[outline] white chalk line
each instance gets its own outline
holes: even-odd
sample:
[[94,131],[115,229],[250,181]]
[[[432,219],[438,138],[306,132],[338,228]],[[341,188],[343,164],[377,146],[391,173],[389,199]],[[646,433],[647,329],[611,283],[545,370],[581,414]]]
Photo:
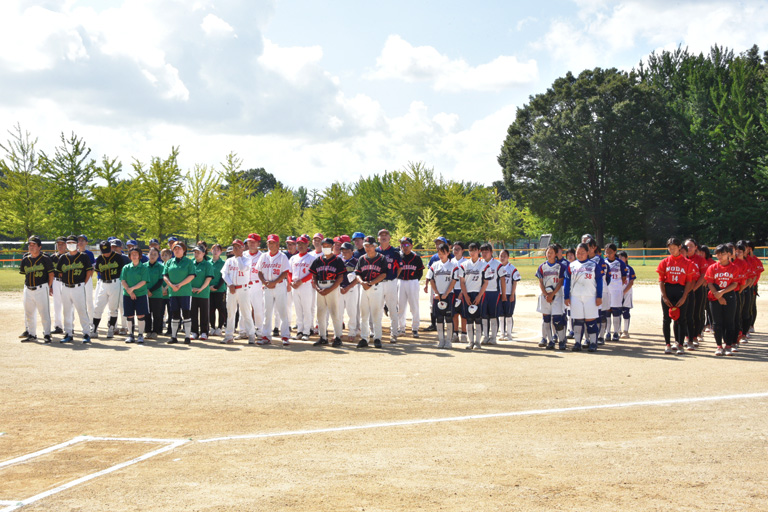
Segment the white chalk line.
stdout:
[[595,410],[650,406],[656,406],[708,402],[757,398],[768,398],[768,392],[706,397],[684,398],[649,401],[580,406],[561,408],[541,409],[450,417],[409,420],[390,422],[293,431],[228,436],[199,440],[200,444],[219,441],[268,438],[360,430],[452,422],[498,418],[502,418],[566,413]]
[[62,449],[77,443],[83,442],[88,440],[88,436],[78,436],[68,441],[28,454],[12,459],[6,461],[0,462],[0,468],[23,462],[27,460],[41,456],[54,451]]
[[119,438],[84,436],[79,436],[69,441],[10,461],[5,461],[2,465],[6,465],[49,453],[56,450],[84,441],[109,441],[132,442],[171,443],[166,446],[157,449],[130,460],[82,477],[64,484],[55,488],[25,499],[17,501],[1,501],[0,505],[9,505],[5,508],[0,509],[0,512],[10,512],[78,485],[99,477],[129,466],[174,449],[190,441],[187,440],[175,439],[131,438]]

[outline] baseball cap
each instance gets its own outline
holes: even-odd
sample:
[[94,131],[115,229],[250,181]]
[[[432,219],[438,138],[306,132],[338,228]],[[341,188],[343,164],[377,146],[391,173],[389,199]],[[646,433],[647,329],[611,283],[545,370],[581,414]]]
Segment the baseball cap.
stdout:
[[440,241],[446,244],[448,244],[448,240],[443,236],[442,236],[435,238],[434,242],[435,241]]
[[69,235],[66,239],[67,242],[72,241],[77,242],[78,238],[76,235]]
[[111,242],[113,240],[117,238],[115,236],[111,236],[107,238],[107,241]]
[[322,239],[324,238],[322,234],[318,232],[313,235],[313,239],[318,238]]
[[585,233],[587,234],[582,235],[581,240],[588,239],[594,239],[594,238],[591,234]]
[[242,240],[238,239],[234,239],[232,242],[232,246],[238,245],[243,246],[244,246],[244,244]]
[[115,239],[111,241],[111,245],[115,247],[123,247],[122,241],[118,239]]
[[103,240],[105,241],[101,241],[99,245],[99,249],[102,253],[107,252],[111,252],[111,244],[109,241]]
[[376,241],[374,237],[373,236],[369,236],[364,238],[364,244],[367,245],[375,245],[376,243]]
[[171,242],[177,242],[178,240],[178,238],[174,236],[172,236],[168,238],[168,241]]
[[192,250],[195,251],[203,252],[204,253],[206,252],[204,247],[201,245],[195,245]]
[[269,236],[268,234],[267,241],[270,242],[275,242],[279,243],[280,241],[280,239],[278,235],[276,234],[270,234]]
[[286,243],[290,243],[293,242],[293,243],[297,242],[297,237],[290,235],[286,237]]
[[228,246],[226,250],[226,254],[229,255],[233,253],[233,246]]
[[182,241],[178,241],[174,246],[174,250],[176,247],[180,247],[185,251],[183,252],[187,252],[188,248],[188,247],[186,243]]
[[78,239],[82,238],[83,239],[87,242],[88,240],[87,236],[83,234],[81,234],[76,238]]
[[403,244],[413,245],[413,242],[411,238],[407,237],[404,237],[400,239],[401,246]]
[[340,235],[339,238],[342,243],[344,243],[351,242],[351,238],[347,235]]
[[66,237],[62,236],[60,236],[55,239],[56,242],[66,242]]
[[365,237],[364,233],[360,232],[355,232],[354,234],[353,232],[352,239],[354,239],[359,238],[364,239]]
[[152,238],[149,242],[149,244],[159,244],[159,243],[158,239],[154,238]]
[[259,242],[261,241],[261,236],[256,233],[252,233],[247,236],[247,240]]
[[324,244],[334,245],[334,240],[328,237],[327,237],[323,239],[321,243]]
[[675,321],[677,321],[680,317],[680,309],[676,307],[670,307],[668,311],[669,318]]
[[333,243],[342,243],[342,242],[339,236],[337,236],[333,238]]
[[344,242],[343,244],[342,242],[341,249],[344,250],[352,250],[354,249],[354,245],[352,243],[348,242]]
[[41,243],[41,239],[37,236],[33,235],[28,238],[28,243],[34,243],[40,246],[42,242]]
[[389,236],[390,232],[386,229],[385,228],[380,230],[379,229],[378,235],[381,236],[383,234],[388,234]]
[[306,235],[300,235],[302,236],[298,237],[297,242],[302,243],[309,243],[309,237]]
[[128,240],[126,243],[127,246],[138,246],[138,242],[137,241],[132,239],[133,240]]

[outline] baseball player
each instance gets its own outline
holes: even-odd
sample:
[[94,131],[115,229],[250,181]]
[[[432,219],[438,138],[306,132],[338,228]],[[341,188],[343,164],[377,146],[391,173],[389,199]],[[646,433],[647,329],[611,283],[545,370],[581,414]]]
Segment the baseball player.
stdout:
[[608,286],[610,278],[605,260],[601,254],[601,249],[592,235],[585,233],[582,237],[582,243],[586,243],[588,247],[588,257],[594,260],[601,270],[603,282],[602,289],[601,304],[598,321],[599,331],[597,339],[597,345],[603,345],[605,341],[605,333],[607,332],[611,301]]
[[191,283],[195,276],[194,263],[186,257],[187,247],[184,242],[175,242],[173,250],[173,258],[164,264],[163,277],[168,287],[168,292],[170,300],[170,308],[172,316],[172,329],[171,338],[167,343],[172,344],[178,343],[177,334],[183,321],[185,336],[184,343],[188,345],[191,343],[191,302],[192,288]]
[[109,314],[107,338],[113,337],[122,298],[121,274],[124,263],[122,256],[113,251],[110,242],[103,241],[98,245],[101,253],[96,259],[94,269],[98,274],[96,293],[95,315],[92,320],[93,326],[91,337],[98,338],[98,329],[104,309],[108,307]]
[[751,304],[752,308],[751,315],[751,325],[750,325],[747,333],[745,333],[746,337],[749,338],[750,333],[754,333],[754,323],[756,320],[757,310],[756,305],[756,301],[758,294],[758,283],[762,273],[764,272],[764,266],[761,260],[754,255],[755,245],[753,241],[749,240],[747,243],[747,259],[754,269],[755,275],[753,283],[751,288],[752,292]]
[[[223,250],[221,244],[214,244],[211,249],[212,258],[211,263],[213,269],[214,275],[213,279],[210,284],[210,326],[212,335],[223,336],[222,328],[227,324],[226,295],[226,286],[221,272],[225,263],[221,256]],[[218,311],[218,323],[216,316]]]
[[68,253],[59,258],[56,269],[62,277],[62,294],[65,336],[61,339],[60,343],[72,342],[74,338],[74,314],[73,309],[77,311],[82,330],[84,344],[90,344],[90,319],[88,315],[86,301],[86,289],[92,275],[93,269],[90,259],[84,254],[78,251],[78,238],[71,234],[67,239],[66,245]]
[[[714,251],[719,261],[708,266],[705,277],[707,284],[708,292],[707,296],[712,315],[714,336],[717,344],[715,356],[732,356],[734,347],[737,341],[737,334],[735,322],[736,312],[736,303],[735,290],[738,285],[739,271],[730,261],[729,252],[724,243],[719,245]],[[726,346],[724,351],[722,343],[725,339]]]
[[598,320],[602,301],[603,290],[602,267],[594,258],[589,258],[589,245],[585,243],[580,243],[576,251],[576,260],[570,263],[565,275],[564,286],[564,293],[565,305],[570,307],[574,323],[575,341],[572,351],[581,351],[585,327],[589,352],[595,352],[597,348],[597,337],[600,329]]
[[338,288],[344,280],[346,268],[341,258],[333,254],[334,239],[324,238],[322,245],[323,256],[315,259],[310,267],[312,278],[313,287],[317,293],[317,316],[320,339],[312,345],[317,346],[328,345],[327,337],[328,317],[333,322],[334,334],[333,347],[338,347],[342,345],[341,337],[342,331],[342,313],[340,309]]
[[360,288],[355,271],[358,260],[354,255],[354,245],[350,242],[344,242],[341,247],[342,255],[342,261],[345,267],[345,276],[340,287],[340,313],[343,321],[343,315],[345,311],[348,316],[348,335],[347,340],[351,342],[355,339],[358,334],[359,328],[359,314]]
[[209,325],[210,295],[211,291],[209,286],[214,276],[214,270],[210,260],[206,258],[206,246],[199,244],[193,248],[194,256],[194,265],[195,277],[190,284],[192,287],[191,310],[191,331],[190,338],[204,341],[208,339]]
[[279,251],[279,236],[275,234],[269,234],[267,240],[268,251],[261,254],[257,267],[258,278],[263,284],[264,292],[263,299],[266,307],[263,316],[264,322],[261,339],[257,343],[262,345],[271,343],[273,310],[277,309],[281,320],[280,331],[283,346],[290,345],[289,339],[290,333],[290,324],[287,306],[287,290],[283,280],[287,278],[290,270],[289,261],[285,254]]
[[[89,318],[93,318],[95,312],[93,295],[94,291],[93,282],[89,279],[86,283],[85,292],[86,290],[86,305]],[[87,256],[91,263],[91,267],[95,262],[95,257],[92,251],[87,248],[88,239],[86,235],[80,234],[77,238],[78,250]]]
[[377,252],[375,240],[372,236],[364,238],[364,244],[367,254],[358,259],[356,270],[358,282],[362,287],[360,307],[361,311],[362,337],[356,348],[367,347],[370,328],[368,323],[372,320],[374,328],[374,344],[375,348],[381,348],[382,327],[381,322],[383,311],[383,289],[380,284],[387,276],[388,265],[384,256]]
[[[463,300],[460,279],[457,274],[457,282],[454,288],[453,323],[453,337],[452,342],[459,342],[459,333],[461,333],[461,342],[467,342],[467,323],[466,318],[462,315],[463,309]],[[467,259],[464,256],[465,246],[463,242],[459,241],[455,241],[452,246],[452,256],[458,267]]]
[[[110,242],[113,251],[117,253],[122,260],[124,265],[130,264],[130,260],[127,255],[123,254],[123,244],[121,240],[116,238],[112,238]],[[126,318],[124,314],[123,305],[122,301],[120,301],[120,309],[121,313],[120,320],[120,325],[119,334],[127,334],[127,325]]]
[[681,251],[682,243],[678,238],[672,237],[667,242],[667,247],[670,255],[662,260],[657,267],[660,285],[663,316],[663,333],[666,343],[665,354],[672,354],[670,324],[674,320],[674,336],[677,344],[676,355],[684,354],[683,342],[686,334],[685,311],[689,305],[688,296],[693,283],[698,277],[691,263]]
[[546,251],[547,260],[539,266],[535,275],[538,279],[541,292],[538,300],[537,311],[542,314],[542,338],[538,347],[545,347],[549,350],[554,350],[557,343],[561,351],[566,349],[566,324],[564,306],[563,284],[566,270],[557,260],[557,251],[555,245],[549,245]]
[[621,338],[629,338],[629,329],[631,316],[630,312],[633,307],[633,293],[632,289],[636,276],[634,269],[628,264],[628,255],[626,251],[622,251],[618,253],[618,257],[624,262],[627,268],[627,282],[623,290],[622,311],[622,316],[624,320],[624,329]]
[[398,315],[399,333],[404,335],[406,323],[406,305],[410,308],[412,319],[411,327],[413,337],[418,339],[419,335],[420,316],[419,311],[419,282],[423,274],[424,266],[422,259],[418,254],[412,251],[413,242],[411,238],[404,237],[400,240],[401,246],[402,270],[398,277],[399,281],[398,292],[399,297],[398,304]]
[[[252,317],[254,321],[255,331],[257,338],[261,337],[262,331],[261,330],[264,323],[264,292],[263,285],[258,274],[258,265],[263,254],[259,249],[261,238],[257,233],[252,233],[247,236],[246,242],[248,249],[246,256],[250,258],[251,264],[251,269],[249,287],[249,296],[251,303]],[[243,331],[241,324],[241,339],[248,338],[248,334]],[[248,314],[248,310],[241,309],[241,315]],[[263,333],[266,337],[267,333]]]
[[311,284],[312,276],[309,270],[311,265],[315,258],[313,254],[308,251],[309,239],[306,235],[302,235],[297,239],[298,253],[292,256],[290,260],[291,276],[291,286],[293,290],[297,329],[296,339],[307,341],[313,325],[312,306],[314,291]]
[[28,335],[21,342],[37,342],[35,313],[39,314],[43,327],[44,343],[51,343],[51,324],[49,304],[49,296],[53,294],[54,270],[53,263],[49,257],[41,252],[42,243],[39,237],[31,236],[28,240],[28,253],[21,261],[19,273],[25,276],[25,285],[23,295],[23,301]]
[[[60,275],[54,271],[53,292],[54,327],[52,334],[63,334],[63,333],[62,304],[61,294],[62,287]],[[51,258],[55,270],[59,258],[66,253],[66,237],[61,236],[56,238],[56,252]]]
[[390,329],[390,342],[394,344],[397,340],[397,334],[399,330],[397,303],[398,301],[397,280],[402,270],[402,261],[399,251],[390,245],[391,235],[387,229],[381,229],[378,234],[379,242],[379,246],[376,251],[384,256],[387,266],[387,274],[382,284],[384,300],[384,304],[389,311],[390,320],[391,324]]
[[446,244],[442,244],[438,249],[439,260],[432,263],[429,267],[427,274],[427,281],[431,285],[433,308],[435,315],[437,327],[439,349],[452,349],[453,326],[452,315],[454,304],[454,291],[458,276],[458,266],[455,260],[449,259],[450,249]]
[[482,343],[492,345],[497,345],[496,339],[498,332],[498,319],[500,315],[501,307],[501,296],[506,299],[505,280],[506,275],[505,270],[497,259],[493,258],[493,248],[491,244],[486,243],[481,246],[481,251],[482,259],[486,262],[486,266],[483,271],[484,275],[484,281],[487,285],[481,301],[481,314],[483,330],[483,336]]
[[352,242],[355,248],[353,254],[354,257],[359,260],[359,258],[365,255],[366,251],[364,245],[364,241],[365,237],[364,233],[358,231],[352,234]]
[[[227,258],[221,271],[222,276],[228,290],[227,295],[227,327],[222,343],[232,344],[234,342],[235,320],[238,307],[244,312],[250,311],[251,305],[249,287],[251,269],[250,258],[244,254],[244,243],[236,238],[232,243],[233,256]],[[247,334],[249,344],[255,344],[255,329],[253,323],[252,316],[244,313],[241,317],[241,326]]]
[[[286,301],[286,310],[288,314],[289,329],[290,328],[291,314],[293,307],[293,296],[291,282],[292,281],[290,271],[288,277],[285,281],[287,290]],[[282,251],[288,259],[290,268],[290,261],[293,255],[297,254],[297,238],[294,236],[286,236],[286,250]],[[279,316],[278,308],[275,308],[274,313],[274,323],[273,336],[280,335],[278,325],[280,325],[281,320]]]
[[[611,303],[610,313],[612,318],[613,329],[612,341],[619,341],[621,330],[622,306],[624,298],[624,289],[627,283],[628,277],[628,269],[623,261],[617,257],[617,246],[612,243],[606,246],[605,250],[607,270],[610,274],[610,281],[608,286]],[[606,332],[606,339],[610,338],[610,328]]]
[[482,311],[481,306],[483,296],[488,285],[484,280],[487,263],[480,257],[480,246],[475,242],[469,244],[469,251],[470,257],[459,268],[458,275],[461,281],[463,300],[463,315],[467,320],[468,342],[465,348],[469,350],[481,348],[481,337],[482,333],[481,320]]
[[[130,263],[121,268],[119,281],[123,290],[123,296],[124,310],[128,325],[128,335],[124,342],[144,344],[145,319],[149,312],[148,293],[147,284],[150,279],[148,267],[141,262],[142,252],[135,244],[129,252]],[[138,331],[138,337],[133,336],[135,326]]]
[[[314,234],[312,240],[313,248],[312,253],[315,258],[319,258],[322,257],[322,241],[325,237],[319,232]],[[309,334],[317,335],[319,332],[319,328],[318,324],[316,320],[317,301],[317,297],[314,292],[312,295],[312,312],[313,326]]]
[[502,314],[503,322],[501,326],[501,330],[502,334],[499,338],[500,341],[507,341],[512,339],[512,332],[514,324],[514,312],[516,304],[516,287],[521,278],[520,274],[516,267],[509,261],[509,250],[503,249],[500,253],[499,261],[506,272],[504,278],[505,282],[504,286],[506,297],[502,297]]
[[156,339],[162,333],[165,304],[163,296],[163,286],[164,282],[162,274],[164,267],[162,260],[160,258],[159,243],[156,247],[150,244],[150,248],[148,252],[148,261],[144,264],[147,268],[149,273],[148,289],[149,315],[146,320],[145,339]]

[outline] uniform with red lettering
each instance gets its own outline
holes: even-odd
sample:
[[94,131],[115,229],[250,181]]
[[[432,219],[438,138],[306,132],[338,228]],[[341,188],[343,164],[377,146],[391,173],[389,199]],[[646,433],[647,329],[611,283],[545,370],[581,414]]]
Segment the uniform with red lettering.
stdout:
[[309,269],[316,256],[308,251],[309,239],[305,234],[297,238],[298,253],[292,256],[290,260],[291,274],[291,286],[293,290],[293,302],[295,310],[297,327],[296,339],[307,341],[314,325],[314,320],[312,316],[312,305],[315,294],[311,284],[312,276]]
[[334,240],[326,237],[322,243],[323,256],[315,259],[310,267],[313,280],[313,286],[317,293],[317,317],[320,339],[312,345],[319,346],[328,344],[328,335],[327,330],[329,317],[333,324],[334,334],[333,347],[338,347],[342,345],[341,337],[342,333],[342,315],[339,302],[340,293],[338,289],[346,275],[346,268],[341,258],[333,253]]
[[385,257],[377,252],[375,240],[372,236],[364,238],[364,246],[366,250],[366,254],[358,259],[356,270],[358,281],[362,288],[360,306],[361,311],[362,337],[357,347],[362,348],[367,347],[370,330],[369,324],[372,320],[373,325],[374,347],[381,348],[382,329],[381,324],[383,312],[383,289],[380,284],[387,276],[388,265]]
[[[730,255],[726,246],[722,243],[715,250],[718,261],[707,268],[705,278],[708,290],[707,296],[713,323],[712,327],[717,345],[715,356],[733,355],[733,347],[737,340],[737,335],[735,323],[736,305],[735,289],[738,285],[738,271],[730,260]],[[723,341],[725,341],[726,346],[723,350]]]
[[406,307],[410,308],[412,318],[411,327],[413,337],[418,338],[418,334],[420,321],[419,304],[419,282],[423,274],[424,266],[422,259],[418,254],[412,251],[413,242],[409,237],[404,237],[400,240],[401,246],[402,270],[398,278],[399,285],[398,290],[399,301],[398,302],[398,316],[399,334],[405,334],[406,318]]
[[263,285],[264,292],[263,297],[265,308],[263,315],[263,322],[262,336],[258,343],[258,345],[271,344],[273,312],[276,308],[281,322],[280,329],[281,340],[284,347],[289,345],[290,327],[290,320],[287,307],[287,289],[282,281],[287,277],[290,270],[289,261],[285,254],[279,251],[279,236],[275,234],[270,234],[267,239],[268,251],[262,254],[257,265],[258,277]]
[[681,252],[682,243],[678,238],[672,237],[667,242],[667,247],[670,255],[661,261],[657,268],[660,284],[662,309],[664,314],[663,323],[663,330],[666,346],[665,353],[672,354],[670,324],[674,321],[674,337],[677,345],[676,352],[679,355],[685,354],[683,344],[687,329],[685,319],[688,296],[696,274],[692,264]]

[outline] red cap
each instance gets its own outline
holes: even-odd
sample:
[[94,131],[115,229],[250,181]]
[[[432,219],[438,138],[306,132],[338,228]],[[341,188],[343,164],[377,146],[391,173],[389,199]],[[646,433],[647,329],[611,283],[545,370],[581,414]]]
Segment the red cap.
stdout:
[[669,317],[674,321],[677,321],[680,317],[680,309],[676,307],[671,307],[673,308],[669,308],[668,313]]
[[314,234],[313,239],[318,238],[322,239],[325,237],[320,233],[319,232]]
[[341,242],[343,243],[347,242],[351,242],[351,239],[349,235],[342,235],[338,237]]
[[340,238],[339,236],[333,238],[334,243],[343,243]]
[[244,246],[244,244],[242,240],[238,239],[234,239],[231,244],[232,246],[237,245]]
[[247,240],[251,240],[253,241],[260,242],[261,240],[261,236],[255,233],[252,233],[248,235]]
[[278,235],[276,234],[269,234],[267,240],[269,242],[278,242],[279,244],[280,239]]
[[297,238],[297,242],[304,243],[309,243],[309,238],[305,235],[303,235]]

